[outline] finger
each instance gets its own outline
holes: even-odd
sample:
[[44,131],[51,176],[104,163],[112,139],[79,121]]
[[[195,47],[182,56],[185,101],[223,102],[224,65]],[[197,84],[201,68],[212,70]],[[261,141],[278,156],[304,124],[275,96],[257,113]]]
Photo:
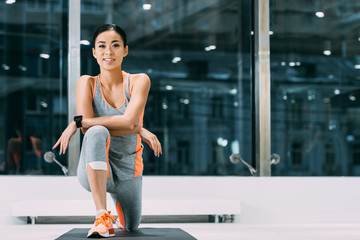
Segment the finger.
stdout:
[[156,138],[155,144],[156,148],[157,157],[159,157],[160,153],[160,149],[159,142]]
[[61,139],[60,148],[59,154],[61,155],[62,154],[63,144],[63,139]]
[[65,154],[67,149],[69,140],[67,139],[66,139],[63,151],[63,154]]
[[64,141],[63,139],[61,143],[60,154],[63,154],[64,142]]
[[64,150],[66,145],[66,137],[62,137],[61,147],[60,154],[64,154]]
[[64,144],[62,150],[62,154],[65,154],[66,150],[66,144]]
[[151,144],[152,142],[152,148],[154,152],[154,156],[158,156],[158,148],[155,140],[153,138]]
[[154,154],[157,158],[159,153],[158,150],[158,149],[155,143],[154,146]]
[[160,150],[160,154],[162,155],[162,149],[160,141],[158,141],[159,146]]
[[59,138],[57,142],[55,144],[52,149],[55,149],[59,144],[61,139]]
[[68,137],[66,137],[63,142],[62,150],[62,154],[65,154],[68,144]]
[[152,140],[151,138],[152,149],[154,153],[154,156],[157,156],[158,152],[157,154],[157,148],[156,143],[153,138]]
[[159,157],[160,153],[159,142],[157,138],[154,139],[154,144],[156,151],[156,156]]
[[151,139],[151,141],[153,149],[155,156],[157,156],[158,152],[156,141],[156,137],[154,135]]
[[159,157],[162,153],[161,150],[161,145],[159,141],[157,140],[158,154]]

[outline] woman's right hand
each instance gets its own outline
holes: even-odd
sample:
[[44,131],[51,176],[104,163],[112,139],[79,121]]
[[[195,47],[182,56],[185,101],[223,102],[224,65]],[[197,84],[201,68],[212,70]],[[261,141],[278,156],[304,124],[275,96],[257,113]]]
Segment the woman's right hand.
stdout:
[[75,122],[73,120],[63,132],[62,134],[56,143],[53,147],[52,149],[56,148],[60,143],[60,149],[59,154],[63,154],[65,153],[72,136],[76,133],[77,127]]

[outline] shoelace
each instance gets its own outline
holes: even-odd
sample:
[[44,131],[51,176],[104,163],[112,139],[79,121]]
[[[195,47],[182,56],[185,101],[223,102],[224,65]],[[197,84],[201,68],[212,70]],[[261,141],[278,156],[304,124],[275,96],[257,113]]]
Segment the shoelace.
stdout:
[[109,227],[110,223],[110,220],[113,220],[115,223],[116,221],[115,217],[114,217],[109,214],[110,212],[108,213],[103,213],[101,214],[96,218],[95,225],[96,226],[101,223],[105,226],[108,227]]

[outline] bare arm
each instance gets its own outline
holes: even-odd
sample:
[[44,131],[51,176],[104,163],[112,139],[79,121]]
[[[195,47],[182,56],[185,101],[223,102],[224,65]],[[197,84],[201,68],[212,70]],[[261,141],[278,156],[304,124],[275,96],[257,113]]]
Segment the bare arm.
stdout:
[[[94,118],[94,114],[92,105],[93,95],[94,79],[91,77],[86,75],[79,78],[77,85],[76,94],[77,114],[83,116],[82,125],[82,130],[84,134],[88,128],[97,125],[101,125],[109,129],[111,136],[117,136],[138,133],[140,130],[140,126],[136,128],[135,124],[140,115],[144,110],[150,86],[150,78],[145,74],[138,74],[133,77],[133,86],[132,97],[126,110],[124,115],[120,115]],[[60,145],[60,154],[65,153],[70,140],[77,130],[75,122],[73,120],[64,131],[54,146],[53,149]]]
[[[92,96],[93,92],[94,80],[91,76],[85,75],[79,78],[77,84],[76,91],[76,95],[77,113],[86,117],[93,117],[94,115],[92,105]],[[67,127],[62,133],[60,137],[53,147],[53,149],[60,145],[60,149],[59,154],[65,153],[72,136],[74,135],[77,130],[76,123],[72,120]],[[84,134],[88,128],[81,128]]]
[[[93,108],[92,104],[94,91],[94,78],[85,75],[80,77],[77,83],[76,92],[76,102],[77,114],[83,116],[83,118],[93,118],[94,116]],[[89,129],[83,126],[82,128],[82,132],[84,133]]]
[[125,135],[136,134],[140,132],[141,126],[137,125],[132,129],[131,130],[123,129],[125,130],[119,129],[115,129],[109,130],[111,136],[121,136]]
[[111,137],[112,136],[116,136],[127,135],[137,133],[141,136],[142,141],[143,141],[154,151],[154,155],[158,157],[162,154],[162,149],[161,144],[156,135],[144,128],[138,125],[132,130],[110,130]]
[[118,129],[125,130],[123,129],[132,130],[135,126],[135,125],[141,114],[144,110],[146,103],[150,87],[150,81],[149,77],[145,74],[136,74],[132,79],[133,83],[132,92],[132,96],[128,106],[125,111],[124,115],[119,115],[99,117],[86,117],[85,115],[82,121],[82,126],[85,128],[89,128],[96,125],[101,125],[111,130]]

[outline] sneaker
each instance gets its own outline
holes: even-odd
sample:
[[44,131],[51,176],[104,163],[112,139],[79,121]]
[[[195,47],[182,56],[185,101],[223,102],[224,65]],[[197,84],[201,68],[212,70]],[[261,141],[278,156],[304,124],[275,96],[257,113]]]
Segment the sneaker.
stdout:
[[113,220],[115,223],[116,219],[112,216],[110,215],[110,211],[109,213],[102,213],[98,215],[93,226],[89,231],[87,236],[88,238],[105,237],[111,237],[115,236],[115,233],[112,222]]

